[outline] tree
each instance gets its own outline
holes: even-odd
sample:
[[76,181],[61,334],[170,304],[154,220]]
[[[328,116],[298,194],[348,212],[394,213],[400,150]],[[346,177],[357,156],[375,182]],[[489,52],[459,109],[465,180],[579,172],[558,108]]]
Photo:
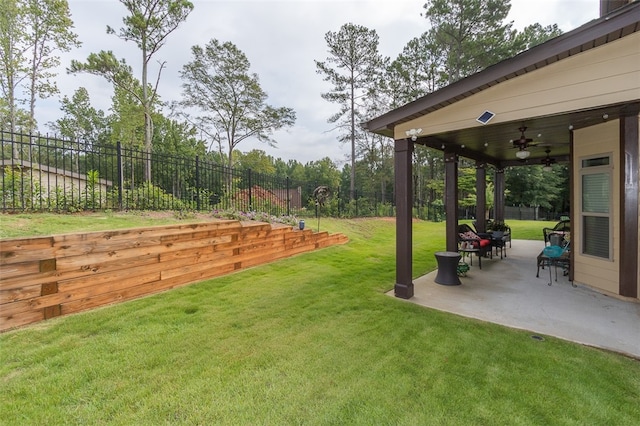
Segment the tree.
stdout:
[[531,166],[509,168],[505,170],[505,181],[506,187],[510,189],[505,198],[505,202],[510,205],[534,207],[542,207],[546,209],[550,209],[562,193],[566,182],[561,175],[543,171],[542,166],[536,165]]
[[440,76],[439,71],[442,67],[442,58],[438,52],[438,48],[428,34],[424,34],[409,41],[397,58],[391,64],[386,73],[387,75],[382,84],[392,93],[395,98],[391,107],[394,108],[412,101],[437,89],[440,83]]
[[55,75],[51,70],[60,65],[60,59],[55,52],[68,52],[74,47],[80,46],[77,36],[71,29],[73,25],[67,0],[27,0],[25,6],[25,17],[28,30],[26,34],[30,49],[29,83],[29,114],[32,126],[31,130],[35,130],[35,106],[37,98],[48,98],[59,91],[54,79]]
[[199,121],[209,133],[219,135],[220,141],[226,141],[228,149],[228,166],[233,167],[233,151],[242,141],[253,138],[273,146],[277,143],[270,137],[274,131],[284,127],[293,125],[295,121],[295,113],[292,108],[283,107],[277,108],[267,104],[267,94],[260,86],[257,74],[249,73],[250,63],[245,54],[230,42],[221,43],[213,38],[206,46],[192,46],[193,60],[184,66],[181,73],[183,93],[182,106],[195,108],[204,114]]
[[144,150],[144,111],[137,98],[128,91],[116,86],[112,98],[111,113],[109,117],[110,138],[111,144],[115,146],[119,142],[125,147],[131,149],[140,150]]
[[550,39],[558,36],[562,34],[562,32],[556,24],[543,27],[538,23],[536,23],[526,27],[523,31],[517,34],[514,41],[512,56],[516,54],[529,49]]
[[[131,67],[123,60],[118,60],[111,51],[101,51],[97,53],[91,53],[85,63],[73,59],[67,71],[72,74],[84,72],[105,78],[114,88],[113,104],[112,108],[113,114],[109,117],[112,142],[119,141],[132,148],[145,149],[147,145],[145,140],[146,134],[145,120],[146,112],[143,103],[142,87],[140,83],[133,75]],[[148,111],[153,112],[160,102],[159,96],[156,94],[153,99],[153,103],[149,105]],[[146,181],[150,176],[150,165],[145,160],[144,175]]]
[[166,117],[160,114],[154,114],[154,153],[181,157],[186,158],[204,157],[206,154],[206,147],[203,141],[197,138],[197,129],[191,124],[187,122],[178,120],[172,117]]
[[426,11],[425,16],[431,23],[430,37],[439,48],[443,59],[443,78],[449,84],[498,62],[507,56],[503,53],[503,49],[512,44],[515,32],[511,30],[512,24],[501,24],[506,18],[511,7],[509,0],[428,0],[424,7]]
[[236,150],[236,167],[242,170],[251,170],[252,172],[271,175],[275,173],[275,168],[273,158],[267,155],[265,151],[255,149],[245,153]]
[[85,87],[81,87],[74,92],[71,100],[66,96],[63,97],[60,108],[64,116],[52,123],[50,127],[64,137],[85,145],[86,148],[98,140],[100,134],[105,131],[106,123],[103,110],[97,110],[91,106],[90,98],[88,92]]
[[384,67],[385,61],[378,51],[379,38],[375,30],[370,30],[365,27],[349,23],[342,26],[339,32],[328,32],[325,36],[330,55],[325,62],[315,61],[317,73],[323,75],[324,81],[330,82],[333,86],[332,91],[322,94],[323,98],[340,106],[340,110],[329,119],[329,123],[339,123],[338,127],[347,131],[342,136],[342,140],[349,140],[351,144],[351,167],[350,200],[355,198],[355,179],[356,145],[357,133],[361,131],[356,125],[357,110],[363,105],[358,103],[371,88]]
[[504,23],[511,7],[510,0],[429,0],[424,4],[425,16],[430,22],[432,28],[426,34],[433,53],[439,52],[440,57],[437,61],[439,69],[438,87],[442,87],[481,70],[502,60],[510,57],[561,33],[556,25],[543,27],[538,24],[529,25],[521,34],[512,29],[512,22]]
[[[18,109],[17,90],[22,81],[26,78],[28,70],[26,58],[27,47],[25,42],[26,24],[21,18],[20,7],[18,0],[0,0],[0,59],[2,70],[0,74],[0,87],[4,101],[6,116],[3,121],[9,124],[9,130],[13,133],[16,129],[16,117]],[[17,152],[12,154],[17,158]]]
[[[36,129],[35,109],[36,99],[48,97],[58,92],[56,84],[52,79],[55,75],[51,70],[59,65],[60,60],[56,53],[68,51],[79,44],[77,37],[71,30],[73,23],[71,19],[67,0],[0,0],[0,59],[2,70],[0,74],[0,86],[7,108],[7,121],[11,131],[15,131],[20,104],[28,102],[29,106],[28,120],[24,130],[31,131]],[[28,94],[28,101],[22,95]]]
[[151,89],[148,82],[148,66],[153,56],[164,44],[167,38],[187,17],[193,9],[193,4],[187,0],[119,0],[127,9],[130,15],[123,18],[124,27],[120,29],[118,33],[111,27],[107,26],[107,33],[116,35],[126,41],[134,41],[141,51],[142,57],[142,67],[141,82],[142,90],[140,101],[144,111],[144,138],[147,157],[145,172],[146,181],[151,181],[150,154],[152,150],[152,138],[153,132],[152,109],[157,93],[157,88],[165,62],[160,63],[155,84]]

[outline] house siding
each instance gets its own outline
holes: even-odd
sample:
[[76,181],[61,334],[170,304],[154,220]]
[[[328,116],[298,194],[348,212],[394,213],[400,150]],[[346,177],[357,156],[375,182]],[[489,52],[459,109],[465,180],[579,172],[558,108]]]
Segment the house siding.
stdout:
[[406,138],[406,131],[413,128],[422,128],[422,135],[427,135],[467,128],[483,126],[475,120],[486,109],[496,114],[491,124],[521,120],[629,101],[639,99],[640,63],[640,33],[635,33],[624,38],[567,58],[542,68],[503,82],[436,111],[398,125],[394,129],[395,139]]
[[[573,165],[575,163],[573,181],[577,183],[572,205],[576,213],[574,217],[576,223],[572,225],[572,247],[574,254],[574,281],[615,294],[619,294],[620,244],[620,180],[618,171],[620,167],[619,161],[620,143],[620,125],[619,120],[613,120],[602,124],[574,131]],[[580,178],[581,160],[586,156],[611,155],[613,172],[611,176],[612,182],[612,209],[611,213],[612,227],[612,259],[608,260],[581,254],[582,240],[581,232],[582,228],[580,209],[582,203]]]

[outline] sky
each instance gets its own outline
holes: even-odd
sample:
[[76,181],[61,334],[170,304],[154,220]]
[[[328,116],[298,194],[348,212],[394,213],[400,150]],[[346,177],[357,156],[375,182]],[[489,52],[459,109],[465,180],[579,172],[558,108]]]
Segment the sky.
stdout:
[[[298,116],[295,125],[275,132],[276,148],[255,141],[244,141],[236,147],[243,152],[259,148],[275,158],[306,163],[328,157],[340,167],[349,159],[350,147],[339,142],[337,133],[327,119],[338,110],[338,106],[322,99],[321,94],[332,88],[316,71],[315,61],[325,61],[329,55],[324,35],[329,31],[336,32],[347,22],[376,30],[379,37],[379,51],[394,60],[408,42],[428,30],[428,21],[422,16],[424,0],[193,0],[194,11],[169,37],[165,45],[155,55],[150,67],[149,80],[154,82],[158,69],[158,61],[166,62],[158,89],[162,101],[176,101],[181,99],[181,82],[179,75],[182,66],[192,60],[190,48],[195,45],[203,46],[213,39],[234,43],[249,59],[252,72],[259,76],[261,87],[269,96],[267,101],[271,106],[293,108]],[[61,63],[56,80],[61,94],[49,99],[38,101],[36,111],[40,133],[50,132],[47,124],[61,117],[59,106],[63,96],[71,97],[78,87],[86,87],[94,107],[108,112],[113,88],[103,78],[87,74],[67,75],[66,70],[72,59],[84,61],[90,53],[109,50],[132,66],[135,76],[140,78],[141,63],[140,52],[133,42],[126,42],[106,33],[107,24],[117,30],[122,27],[122,19],[128,12],[118,0],[68,0],[75,31],[82,43],[81,47],[61,55]],[[599,0],[511,0],[512,9],[508,18],[517,30],[537,22],[544,26],[556,23],[563,32],[567,32],[599,16]]]

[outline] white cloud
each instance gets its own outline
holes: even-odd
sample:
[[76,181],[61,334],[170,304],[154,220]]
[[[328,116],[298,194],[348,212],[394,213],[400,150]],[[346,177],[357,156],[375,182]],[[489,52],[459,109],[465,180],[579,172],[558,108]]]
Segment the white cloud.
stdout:
[[[330,88],[316,72],[314,60],[324,61],[328,55],[324,36],[329,31],[338,31],[343,24],[350,22],[376,30],[380,38],[380,52],[395,59],[407,42],[427,30],[428,21],[422,16],[424,0],[192,0],[196,7],[187,20],[169,38],[165,46],[156,54],[155,59],[166,62],[159,88],[163,101],[179,100],[181,91],[179,73],[182,66],[191,60],[190,48],[194,45],[203,45],[213,38],[234,43],[246,54],[252,64],[252,71],[259,75],[262,87],[269,95],[269,104],[294,108],[297,114],[296,126],[277,132],[278,148],[274,149],[263,144],[246,142],[239,146],[239,150],[261,149],[273,156],[286,160],[295,159],[303,163],[327,157],[342,164],[349,149],[337,141],[337,136],[326,119],[338,109],[319,96]],[[83,46],[63,56],[63,64],[57,80],[62,95],[71,96],[77,88],[83,86],[88,89],[94,106],[107,111],[111,102],[112,88],[101,78],[84,74],[69,77],[64,71],[71,59],[84,60],[92,52],[111,49],[118,58],[124,58],[138,76],[140,67],[140,54],[133,42],[127,43],[105,32],[107,25],[119,30],[126,11],[117,0],[69,0],[73,20]],[[513,0],[510,18],[518,29],[535,22],[545,25],[557,23],[565,32],[597,17],[599,10],[599,0]],[[58,99],[38,102],[37,117],[43,130],[44,124],[60,117]],[[155,61],[151,73],[158,72]]]

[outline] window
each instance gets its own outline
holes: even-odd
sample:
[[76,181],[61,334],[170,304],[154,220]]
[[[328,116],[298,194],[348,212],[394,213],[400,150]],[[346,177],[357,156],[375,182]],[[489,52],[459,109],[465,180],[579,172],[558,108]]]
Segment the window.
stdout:
[[611,234],[612,224],[611,220],[612,190],[612,178],[611,155],[583,159],[581,163],[581,193],[582,199],[581,208],[582,242],[581,253],[587,255],[608,259],[612,259],[611,250]]

